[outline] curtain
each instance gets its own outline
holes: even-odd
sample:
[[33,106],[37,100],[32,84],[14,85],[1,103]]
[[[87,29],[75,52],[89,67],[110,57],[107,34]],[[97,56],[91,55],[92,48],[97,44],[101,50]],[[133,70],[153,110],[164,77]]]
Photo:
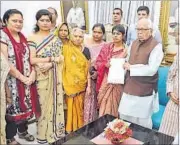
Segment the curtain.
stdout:
[[[112,23],[112,17],[113,9],[116,8],[121,8],[123,11],[123,17],[122,21],[129,25],[136,22],[137,20],[137,8],[140,6],[145,5],[143,6],[148,6],[150,10],[150,17],[153,22],[155,20],[156,25],[160,24],[158,23],[160,22],[156,20],[159,19],[160,6],[159,1],[89,1],[89,10],[92,9],[94,10],[89,13],[89,17],[91,17],[91,21],[89,26],[91,26],[90,30],[94,24],[97,23],[104,23],[102,24]],[[157,6],[156,4],[157,2]]]

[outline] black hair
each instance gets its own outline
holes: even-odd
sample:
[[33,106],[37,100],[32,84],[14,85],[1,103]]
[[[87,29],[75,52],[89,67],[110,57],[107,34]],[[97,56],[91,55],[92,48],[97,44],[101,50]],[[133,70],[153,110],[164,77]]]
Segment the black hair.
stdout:
[[3,22],[6,26],[8,19],[9,21],[10,16],[14,14],[20,14],[22,17],[23,19],[23,15],[22,12],[16,9],[10,9],[6,11],[3,16]]
[[53,9],[55,13],[56,16],[58,16],[57,10],[56,9],[52,7],[48,7],[47,9]]
[[119,10],[121,14],[121,16],[123,16],[123,12],[121,8],[114,8],[113,11],[115,10]]
[[[48,16],[51,22],[52,22],[52,16],[50,12],[46,9],[43,9],[39,10],[36,14],[36,21],[38,21],[44,14],[44,16]],[[39,31],[39,27],[36,23],[34,30],[34,32],[38,32]]]
[[137,9],[137,13],[140,11],[146,11],[146,12],[148,16],[150,11],[149,8],[146,6],[141,6]]
[[124,29],[123,25],[119,24],[115,26],[112,28],[112,33],[115,31],[121,32],[124,36],[125,32],[125,27]]
[[68,36],[70,34],[69,27],[67,23],[65,21],[64,24],[63,22],[59,28],[59,32],[60,30],[60,28],[64,25],[67,27],[68,31]]
[[94,25],[92,29],[92,32],[96,27],[100,27],[104,35],[105,33],[105,28],[103,24],[99,23],[98,23]]

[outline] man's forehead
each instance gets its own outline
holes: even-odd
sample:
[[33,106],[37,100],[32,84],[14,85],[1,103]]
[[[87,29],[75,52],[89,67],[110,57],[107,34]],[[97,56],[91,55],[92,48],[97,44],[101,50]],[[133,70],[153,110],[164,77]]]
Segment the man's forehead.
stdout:
[[148,27],[149,23],[146,21],[140,21],[142,20],[138,21],[137,26],[137,27],[141,26],[142,27]]
[[117,9],[112,12],[121,13],[119,9]]
[[139,13],[143,14],[141,13],[146,14],[148,13],[144,10],[140,10],[142,11],[138,11],[138,15]]

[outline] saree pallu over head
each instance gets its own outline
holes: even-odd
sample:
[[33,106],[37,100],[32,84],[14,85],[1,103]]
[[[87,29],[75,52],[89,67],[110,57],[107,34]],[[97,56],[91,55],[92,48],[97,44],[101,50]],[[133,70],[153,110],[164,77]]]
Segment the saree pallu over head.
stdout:
[[[26,52],[26,47],[29,51],[29,49],[26,38],[25,38],[23,34],[19,32],[20,42],[21,43],[17,43],[11,34],[7,27],[6,27],[2,30],[6,33],[10,40],[13,46],[15,58],[16,63],[16,67],[20,72],[20,73],[24,75],[24,70],[25,64],[24,66],[23,58]],[[30,90],[30,95],[31,99],[32,109],[38,119],[39,115],[40,117],[40,107],[38,97],[37,95],[37,91],[35,83],[33,83],[33,84],[29,86]],[[19,106],[22,112],[26,112],[27,110],[27,106],[25,104],[25,84],[20,81],[17,78],[16,80],[17,85],[19,100]],[[18,116],[10,117],[10,119],[12,119],[16,121],[23,119],[27,117],[27,113],[26,115]],[[31,73],[32,69],[32,68],[31,65],[28,65],[31,67],[29,68]],[[31,63],[29,61],[29,64]]]
[[69,42],[70,38],[70,33],[69,29],[68,24],[64,22],[65,23],[62,23],[59,25],[58,26],[54,32],[53,34],[58,37],[59,37],[59,33],[60,29],[63,25],[66,25],[68,29],[68,34],[67,38],[63,40],[61,38],[61,40],[63,44],[67,44]]
[[69,43],[64,45],[63,48],[63,54],[65,59],[64,60],[63,77],[63,85],[65,92],[68,96],[74,95],[81,92],[85,91],[87,83],[88,65],[88,61],[84,55],[83,54],[78,47],[74,46],[70,40]]

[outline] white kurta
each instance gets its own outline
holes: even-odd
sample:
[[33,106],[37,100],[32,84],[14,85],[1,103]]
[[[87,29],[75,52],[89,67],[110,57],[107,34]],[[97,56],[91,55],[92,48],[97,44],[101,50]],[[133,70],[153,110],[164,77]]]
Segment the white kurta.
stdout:
[[[121,118],[121,114],[124,115],[139,118],[146,119],[150,119],[153,112],[157,112],[159,109],[158,94],[155,94],[155,91],[154,94],[150,96],[143,97],[135,96],[124,93],[123,94],[120,102],[119,109],[118,108],[120,115]],[[159,43],[152,51],[150,54],[149,60],[147,65],[141,64],[131,65],[130,68],[130,76],[152,76],[157,72],[163,58],[162,44]],[[131,46],[128,48],[130,48],[129,51],[130,53]],[[132,120],[127,120],[130,121]]]
[[79,8],[71,8],[68,13],[67,18],[67,23],[71,25],[71,24],[75,24],[79,27],[85,26],[85,22],[84,13],[82,8],[78,7]]

